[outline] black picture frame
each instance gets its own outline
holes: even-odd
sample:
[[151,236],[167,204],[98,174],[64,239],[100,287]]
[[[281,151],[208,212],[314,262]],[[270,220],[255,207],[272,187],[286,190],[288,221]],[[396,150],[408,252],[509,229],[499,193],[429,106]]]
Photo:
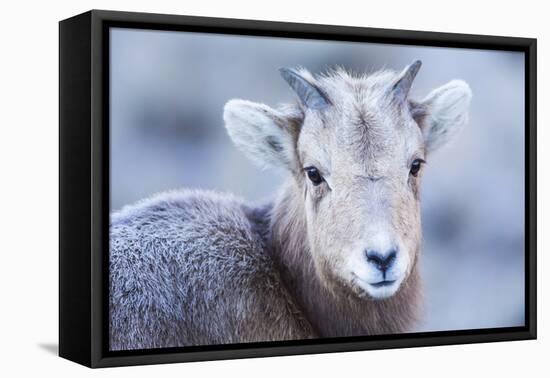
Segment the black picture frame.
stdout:
[[[532,339],[536,337],[536,39],[335,26],[152,14],[93,10],[59,22],[59,213],[59,356],[90,367],[100,367],[241,358],[395,348]],[[416,333],[392,335],[204,346],[116,352],[108,349],[108,238],[109,216],[109,27],[124,27],[228,34],[371,42],[412,45],[519,51],[525,54],[525,261],[525,327]]]

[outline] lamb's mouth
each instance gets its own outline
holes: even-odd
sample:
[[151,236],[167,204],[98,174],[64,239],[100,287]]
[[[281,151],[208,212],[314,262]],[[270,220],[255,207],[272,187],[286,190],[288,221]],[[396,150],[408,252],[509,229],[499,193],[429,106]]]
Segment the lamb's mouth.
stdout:
[[352,273],[355,280],[363,286],[368,286],[374,288],[381,288],[391,286],[395,284],[398,280],[390,280],[384,279],[384,280],[373,283],[371,283],[363,279],[356,274]]
[[354,277],[354,282],[359,290],[359,297],[367,297],[376,300],[380,300],[388,298],[395,294],[395,293],[399,288],[401,282],[402,281],[398,278],[394,280],[383,279],[382,281],[374,282],[372,283],[359,277],[359,276],[354,273],[352,273]]
[[376,288],[382,287],[389,286],[393,285],[396,281],[397,280],[386,280],[374,283],[372,283],[368,284]]

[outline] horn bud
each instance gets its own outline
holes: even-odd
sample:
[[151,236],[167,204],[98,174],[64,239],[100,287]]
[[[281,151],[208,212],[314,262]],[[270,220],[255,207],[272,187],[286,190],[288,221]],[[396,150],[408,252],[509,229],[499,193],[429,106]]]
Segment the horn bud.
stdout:
[[405,101],[407,98],[411,88],[414,80],[422,64],[420,60],[417,60],[411,64],[404,69],[397,80],[392,89],[392,91],[396,98],[401,101]]
[[282,68],[279,70],[282,77],[295,92],[303,105],[307,108],[315,110],[323,109],[327,107],[331,104],[326,94],[319,88],[294,70],[287,68]]

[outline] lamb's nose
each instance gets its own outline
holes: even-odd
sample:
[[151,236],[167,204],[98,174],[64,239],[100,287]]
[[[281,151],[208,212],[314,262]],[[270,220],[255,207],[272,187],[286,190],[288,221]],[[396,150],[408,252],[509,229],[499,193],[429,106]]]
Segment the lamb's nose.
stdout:
[[371,250],[367,250],[366,253],[367,262],[375,265],[378,269],[384,273],[388,270],[395,260],[397,255],[397,249],[393,249],[388,252],[383,254],[377,251]]

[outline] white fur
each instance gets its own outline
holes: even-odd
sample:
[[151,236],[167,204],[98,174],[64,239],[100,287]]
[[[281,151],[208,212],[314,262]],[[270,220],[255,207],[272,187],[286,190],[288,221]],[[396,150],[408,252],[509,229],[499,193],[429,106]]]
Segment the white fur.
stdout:
[[[351,274],[352,279],[374,299],[383,299],[392,296],[399,288],[409,271],[410,264],[410,260],[406,245],[399,240],[395,240],[397,236],[390,232],[392,228],[379,223],[378,226],[374,225],[370,226],[363,239],[359,240],[351,254],[348,264],[348,268]],[[395,249],[397,247],[397,253],[395,261],[388,270],[384,277],[381,271],[372,264],[365,263],[365,249],[378,251],[380,256],[384,258]],[[395,281],[392,285],[379,287],[372,285],[385,281]]]

